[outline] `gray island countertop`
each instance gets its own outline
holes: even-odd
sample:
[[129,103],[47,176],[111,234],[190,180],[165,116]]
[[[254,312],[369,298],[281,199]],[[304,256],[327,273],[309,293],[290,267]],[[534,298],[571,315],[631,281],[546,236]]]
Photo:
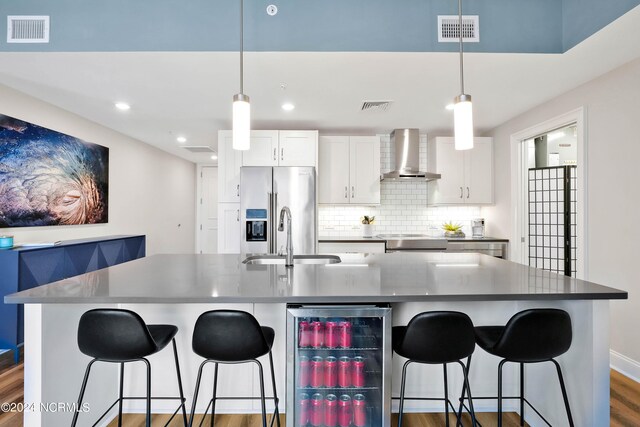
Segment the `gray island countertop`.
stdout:
[[330,265],[297,265],[289,270],[282,265],[247,265],[242,263],[243,255],[181,255],[165,254],[151,256],[6,296],[5,303],[29,304],[56,303],[326,303],[364,303],[428,301],[575,300],[612,299],[627,299],[627,292],[589,282],[579,280],[476,253],[389,253],[385,254],[341,254],[342,263]]

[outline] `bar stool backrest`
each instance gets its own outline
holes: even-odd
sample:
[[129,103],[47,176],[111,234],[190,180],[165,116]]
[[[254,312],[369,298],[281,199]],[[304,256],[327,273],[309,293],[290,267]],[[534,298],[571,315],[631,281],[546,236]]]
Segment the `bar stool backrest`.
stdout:
[[473,353],[475,346],[474,326],[469,316],[461,312],[447,311],[432,311],[416,315],[407,325],[405,334],[401,344],[402,348],[401,352],[409,358],[419,362],[436,364],[453,362],[466,358]]
[[247,312],[234,310],[213,310],[201,314],[197,320],[194,329],[192,344],[193,351],[202,357],[222,362],[240,362],[255,359],[269,352],[269,347],[265,339],[262,328],[254,316]]
[[539,362],[549,360],[563,354],[570,348],[572,340],[572,325],[570,316],[566,311],[557,309],[530,309],[518,313],[511,318],[505,327],[501,336],[494,347],[496,353],[509,360],[520,362]]
[[134,311],[119,309],[94,309],[84,313],[80,318],[77,338],[80,351],[87,355],[101,360],[120,361],[139,359],[147,356],[157,351],[156,344],[142,318]]

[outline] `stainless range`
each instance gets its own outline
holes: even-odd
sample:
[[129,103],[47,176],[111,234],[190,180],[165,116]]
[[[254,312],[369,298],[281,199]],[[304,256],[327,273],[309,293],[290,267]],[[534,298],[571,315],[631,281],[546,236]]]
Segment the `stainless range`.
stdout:
[[377,236],[380,238],[386,240],[386,252],[407,251],[425,252],[430,251],[446,251],[448,248],[448,243],[446,239],[419,234],[384,234]]

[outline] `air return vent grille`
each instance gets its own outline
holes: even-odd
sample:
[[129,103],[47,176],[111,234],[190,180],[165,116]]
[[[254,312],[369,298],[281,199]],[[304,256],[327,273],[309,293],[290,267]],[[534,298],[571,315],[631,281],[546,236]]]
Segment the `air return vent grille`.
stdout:
[[390,108],[392,101],[363,101],[361,107],[361,111],[365,111],[370,112],[377,111],[382,112],[386,111]]
[[215,150],[208,146],[183,146],[183,148],[191,152],[196,153],[215,153]]
[[[438,42],[459,42],[459,17],[456,15],[447,15],[445,16],[438,16]],[[463,15],[462,20],[462,33],[464,42],[479,42],[479,16],[476,15],[468,16]]]
[[7,43],[49,43],[49,16],[7,16]]

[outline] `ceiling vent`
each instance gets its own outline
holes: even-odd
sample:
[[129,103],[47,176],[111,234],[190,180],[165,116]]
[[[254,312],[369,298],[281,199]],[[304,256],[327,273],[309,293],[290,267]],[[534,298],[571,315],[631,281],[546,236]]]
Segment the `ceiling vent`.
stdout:
[[387,111],[390,107],[392,101],[363,101],[361,107],[361,111],[365,111],[370,112],[377,111],[382,112]]
[[208,146],[183,146],[183,148],[193,153],[215,153],[215,150]]
[[[459,42],[459,17],[456,15],[444,15],[438,16],[438,42]],[[462,15],[462,33],[464,42],[479,42],[479,15]]]
[[49,16],[7,16],[7,43],[49,43]]

